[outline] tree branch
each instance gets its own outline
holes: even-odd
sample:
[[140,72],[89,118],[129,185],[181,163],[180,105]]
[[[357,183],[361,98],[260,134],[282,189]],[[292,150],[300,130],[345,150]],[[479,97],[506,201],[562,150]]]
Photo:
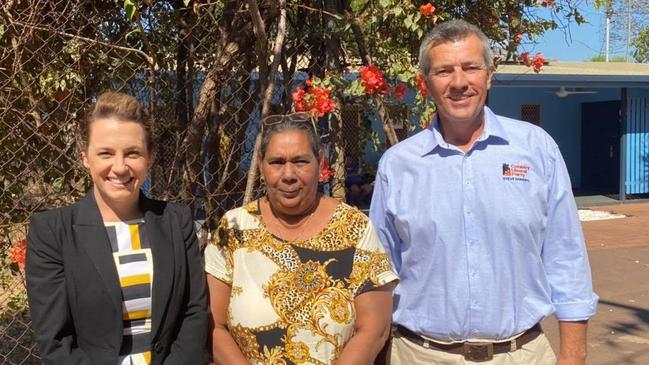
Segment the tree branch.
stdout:
[[[282,50],[285,36],[286,24],[286,0],[279,0],[279,4],[280,16],[277,33],[275,40],[273,52],[273,60],[270,72],[270,80],[265,90],[261,116],[262,118],[268,115],[272,99],[273,91],[275,85],[277,73],[282,57]],[[244,199],[244,204],[248,202],[252,199],[252,195],[257,178],[258,168],[258,153],[260,145],[260,135],[259,132],[256,138],[251,164],[248,174]],[[254,0],[249,0],[249,3],[254,3],[256,4]],[[284,77],[289,77],[289,75],[284,75]],[[262,63],[267,62],[264,59]]]
[[[361,27],[357,19],[353,15],[351,6],[348,2],[345,12],[347,19],[350,23],[358,47],[362,62],[365,65],[372,65],[372,59],[365,45]],[[381,95],[375,95],[374,98],[379,116],[382,122],[383,130],[390,145],[398,144],[398,138],[394,129],[393,123],[385,106]]]
[[68,33],[51,28],[38,26],[24,23],[19,21],[13,20],[12,24],[20,26],[25,28],[42,31],[49,32],[60,35],[66,37],[75,39],[94,44],[98,44],[109,48],[131,52],[135,53],[139,55],[145,59],[149,64],[154,64],[153,58],[144,52],[140,50],[133,48],[128,47],[120,46],[97,40],[73,34]]
[[260,13],[256,0],[246,0],[253,25],[253,31],[257,39],[256,45],[258,57],[259,70],[260,90],[266,90],[268,77],[268,54],[267,50],[268,46],[268,38],[265,29],[265,25]]

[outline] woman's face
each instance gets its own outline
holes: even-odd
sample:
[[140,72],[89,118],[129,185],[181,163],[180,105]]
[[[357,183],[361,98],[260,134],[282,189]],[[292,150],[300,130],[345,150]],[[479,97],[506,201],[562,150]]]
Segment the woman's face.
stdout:
[[150,153],[147,144],[146,132],[143,126],[137,122],[120,120],[113,117],[95,120],[90,126],[86,150],[82,154],[83,164],[88,169],[94,184],[95,196],[99,203],[103,203],[110,206],[134,204],[139,198],[139,190],[145,179],[151,163]]
[[298,215],[307,212],[313,205],[317,195],[317,190],[320,167],[321,156],[315,156],[309,142],[307,132],[296,130],[291,130],[274,133],[270,136],[265,155],[261,163],[261,168],[267,190],[267,197],[274,210],[287,215]]

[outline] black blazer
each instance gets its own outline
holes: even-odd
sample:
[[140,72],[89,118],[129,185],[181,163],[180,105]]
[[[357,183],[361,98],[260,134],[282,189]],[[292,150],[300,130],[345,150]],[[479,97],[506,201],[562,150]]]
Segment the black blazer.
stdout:
[[[121,291],[108,237],[92,191],[81,200],[70,206],[35,214],[31,220],[28,236],[26,273],[28,297],[36,339],[44,364],[116,364],[123,334]],[[152,295],[152,334],[151,351],[153,364],[202,364],[208,328],[207,300],[204,271],[190,209],[186,206],[148,199],[141,193],[140,206],[144,215],[146,232],[150,240],[154,269]]]

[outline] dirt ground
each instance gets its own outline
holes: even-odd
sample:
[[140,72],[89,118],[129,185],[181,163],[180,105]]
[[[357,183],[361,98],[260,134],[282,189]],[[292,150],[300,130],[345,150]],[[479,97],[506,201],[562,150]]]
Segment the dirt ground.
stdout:
[[[595,290],[600,297],[597,315],[589,322],[588,357],[587,365],[649,365],[649,203],[591,207],[591,209],[624,214],[629,217],[620,219],[583,222],[583,226],[588,248]],[[558,351],[559,338],[556,320],[552,317],[544,321],[544,328],[554,348]]]

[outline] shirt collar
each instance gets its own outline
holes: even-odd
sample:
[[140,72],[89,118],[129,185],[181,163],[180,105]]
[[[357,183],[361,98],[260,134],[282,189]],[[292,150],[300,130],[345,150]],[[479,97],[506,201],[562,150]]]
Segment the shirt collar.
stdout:
[[[495,113],[493,113],[489,107],[485,106],[484,111],[485,125],[481,136],[475,141],[478,142],[487,141],[492,137],[509,143],[509,137],[499,119]],[[422,147],[421,152],[422,156],[431,152],[438,147],[449,149],[453,147],[444,141],[439,125],[439,114],[436,112],[427,130],[426,135],[427,137],[421,147]]]

